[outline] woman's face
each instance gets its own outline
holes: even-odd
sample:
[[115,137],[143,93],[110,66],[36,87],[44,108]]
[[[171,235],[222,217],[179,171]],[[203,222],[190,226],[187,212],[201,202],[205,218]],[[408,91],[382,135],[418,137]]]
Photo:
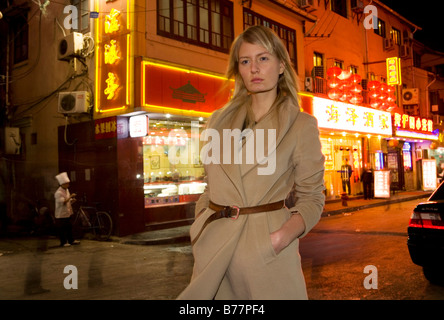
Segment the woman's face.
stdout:
[[277,57],[271,54],[262,45],[247,43],[249,42],[243,42],[239,49],[239,65],[238,63],[239,72],[247,89],[251,93],[255,93],[268,92],[276,89],[279,76],[284,70],[284,65]]

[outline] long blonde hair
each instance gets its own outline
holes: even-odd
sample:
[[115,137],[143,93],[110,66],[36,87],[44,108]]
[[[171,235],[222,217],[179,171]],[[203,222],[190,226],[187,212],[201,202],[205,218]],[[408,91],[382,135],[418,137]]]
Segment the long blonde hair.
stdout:
[[[276,56],[284,66],[284,72],[279,78],[277,88],[277,96],[272,108],[280,104],[289,98],[292,104],[299,108],[298,85],[298,78],[291,62],[288,52],[280,38],[270,28],[260,25],[256,25],[248,28],[235,39],[231,47],[228,66],[226,74],[227,79],[235,79],[235,86],[233,96],[228,105],[235,105],[240,106],[245,104],[249,107],[250,103],[250,97],[241,76],[239,72],[239,51],[242,43],[246,42],[252,44],[257,44],[263,46],[271,54]],[[248,123],[252,121],[250,113],[249,115]]]

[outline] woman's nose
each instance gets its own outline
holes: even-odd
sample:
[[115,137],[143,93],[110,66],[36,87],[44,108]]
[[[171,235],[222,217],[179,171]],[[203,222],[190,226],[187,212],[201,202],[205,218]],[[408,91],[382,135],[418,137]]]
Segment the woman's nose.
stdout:
[[251,64],[251,73],[258,73],[259,71],[259,67],[257,62],[256,61],[252,61]]

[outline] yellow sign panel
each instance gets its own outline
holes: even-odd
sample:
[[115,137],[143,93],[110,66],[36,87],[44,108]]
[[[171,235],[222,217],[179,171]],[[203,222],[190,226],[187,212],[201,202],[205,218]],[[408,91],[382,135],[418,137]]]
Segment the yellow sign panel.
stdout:
[[387,58],[386,60],[387,76],[387,84],[390,85],[400,85],[402,84],[401,75],[401,62],[400,58],[396,57],[391,57],[393,58]]

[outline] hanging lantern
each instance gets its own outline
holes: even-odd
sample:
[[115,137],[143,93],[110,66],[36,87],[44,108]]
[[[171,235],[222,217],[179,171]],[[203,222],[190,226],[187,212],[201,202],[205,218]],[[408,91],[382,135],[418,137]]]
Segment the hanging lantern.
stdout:
[[354,84],[359,84],[361,81],[361,76],[357,74],[353,74],[352,76],[351,74],[350,81]]
[[363,90],[361,85],[357,84],[353,84],[351,87],[351,89],[350,89],[352,93],[357,93],[357,94],[362,92],[362,90]]
[[330,67],[327,71],[327,75],[331,77],[337,77],[342,73],[342,69],[338,68],[340,67],[335,66],[334,67]]
[[341,74],[337,77],[342,80],[349,79],[351,75],[351,71],[349,70],[342,70]]
[[399,145],[399,141],[395,139],[392,139],[388,141],[388,145],[393,148],[397,147]]
[[379,98],[379,94],[377,90],[371,90],[369,94],[371,100],[372,99],[377,99]]
[[436,142],[432,142],[429,147],[431,149],[437,149],[437,145]]
[[351,96],[351,92],[349,90],[346,90],[342,91],[342,94],[339,99],[340,101],[344,102],[349,100]]
[[340,81],[339,89],[342,90],[349,90],[349,89],[351,85],[351,84],[350,80],[346,79]]
[[387,99],[388,95],[384,90],[381,90],[381,87],[378,91],[377,89],[378,93],[379,96],[378,99],[386,101],[385,100]]
[[378,109],[380,105],[380,102],[376,99],[371,99],[370,102],[370,106],[373,108]]
[[383,110],[387,110],[389,106],[390,105],[386,102],[385,101],[381,102],[381,103],[379,107],[379,109]]
[[363,99],[362,95],[358,94],[352,94],[350,99],[349,101],[353,104],[358,104],[362,103]]
[[337,88],[341,83],[342,82],[335,77],[327,81],[327,83],[328,87],[333,88]]
[[379,81],[374,80],[367,83],[369,84],[367,85],[369,90],[375,90],[379,88],[381,84],[380,83]]
[[387,102],[395,102],[396,100],[396,98],[394,94],[390,93],[388,93],[387,100]]
[[328,97],[333,100],[338,100],[340,97],[342,93],[341,90],[340,90],[336,88],[332,89],[331,88],[328,92]]
[[398,106],[394,103],[388,103],[388,109],[387,107],[386,111],[392,112],[394,109],[395,111]]
[[384,83],[381,83],[380,87],[379,88],[380,91],[383,92],[387,93],[388,91],[388,85]]
[[394,94],[395,90],[395,87],[390,85],[388,85],[387,88],[387,93],[392,94]]

